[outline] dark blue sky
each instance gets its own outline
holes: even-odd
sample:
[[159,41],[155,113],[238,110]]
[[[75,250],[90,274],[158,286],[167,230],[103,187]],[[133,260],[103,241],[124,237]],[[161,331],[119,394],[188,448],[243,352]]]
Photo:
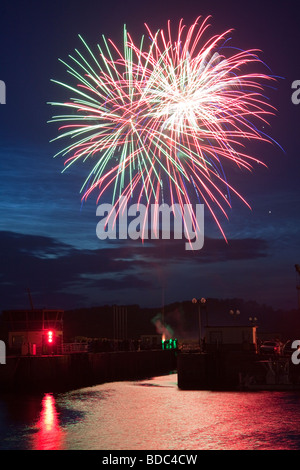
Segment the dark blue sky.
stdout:
[[[300,60],[298,51],[300,40],[299,16],[300,8],[295,1],[189,1],[116,2],[63,1],[2,1],[0,7],[0,79],[6,82],[6,105],[0,105],[0,169],[1,173],[0,240],[1,266],[0,309],[28,306],[26,289],[30,288],[35,306],[70,308],[109,303],[137,303],[144,306],[160,306],[164,295],[165,303],[200,297],[229,298],[235,297],[253,300],[276,307],[296,308],[297,303],[295,263],[300,263],[299,178],[300,107],[291,103],[292,82],[300,79]],[[131,241],[106,244],[96,238],[96,206],[93,198],[81,207],[79,189],[86,175],[83,165],[62,174],[63,160],[51,158],[61,147],[49,141],[56,136],[56,127],[47,123],[54,111],[46,102],[58,100],[62,92],[49,79],[65,79],[65,70],[57,58],[65,59],[79,44],[78,33],[91,45],[97,45],[102,34],[121,44],[124,22],[137,39],[145,32],[143,24],[147,23],[154,30],[165,26],[169,18],[175,25],[182,17],[188,26],[198,16],[211,15],[212,33],[218,34],[233,27],[232,44],[243,49],[253,48],[262,49],[261,57],[269,66],[273,74],[281,77],[275,90],[270,90],[270,101],[278,109],[277,116],[272,118],[269,133],[283,148],[284,152],[275,146],[255,145],[249,150],[268,165],[268,169],[257,167],[251,175],[233,170],[229,178],[251,205],[252,211],[235,199],[227,222],[223,224],[229,243],[225,243],[207,212],[205,216],[205,240],[203,249],[193,253],[184,251],[183,244],[174,241],[147,247]]]

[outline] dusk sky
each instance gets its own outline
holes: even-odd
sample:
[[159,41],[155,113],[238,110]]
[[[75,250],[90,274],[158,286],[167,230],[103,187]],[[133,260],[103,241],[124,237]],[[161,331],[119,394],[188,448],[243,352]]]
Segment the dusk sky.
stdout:
[[[292,103],[292,83],[300,78],[300,59],[299,54],[300,34],[299,19],[300,7],[298,1],[220,1],[214,0],[154,1],[150,2],[120,1],[4,1],[0,4],[0,79],[6,84],[6,104],[0,105],[0,167],[1,171],[0,240],[1,265],[0,309],[29,307],[27,288],[31,291],[34,306],[64,309],[107,304],[137,304],[148,307],[200,297],[213,298],[241,298],[280,308],[297,308],[297,300],[295,264],[300,264],[300,106]],[[70,97],[50,80],[66,80],[66,69],[57,59],[65,60],[80,44],[78,33],[93,47],[100,41],[102,33],[122,47],[123,24],[138,39],[145,33],[144,22],[153,29],[165,28],[169,19],[175,26],[182,17],[186,25],[192,24],[198,16],[211,16],[211,34],[219,34],[232,28],[232,45],[242,49],[261,49],[260,56],[270,69],[272,75],[279,77],[274,88],[266,91],[271,104],[278,109],[266,131],[279,145],[252,143],[247,150],[254,156],[267,164],[268,169],[256,165],[251,173],[228,167],[227,177],[249,203],[252,211],[234,196],[228,221],[221,221],[228,240],[227,245],[209,213],[205,210],[204,248],[193,253],[184,249],[184,241],[172,240],[143,245],[140,241],[100,241],[96,235],[96,200],[92,197],[82,204],[79,191],[87,174],[83,163],[62,174],[64,159],[52,157],[61,148],[58,142],[50,142],[57,134],[57,125],[48,123],[55,112],[48,102]]]

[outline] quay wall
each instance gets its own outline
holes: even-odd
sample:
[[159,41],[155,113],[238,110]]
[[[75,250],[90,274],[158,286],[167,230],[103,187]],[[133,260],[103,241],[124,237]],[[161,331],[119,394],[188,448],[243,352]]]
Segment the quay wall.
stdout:
[[251,352],[241,351],[222,351],[213,353],[187,353],[179,354],[177,363],[178,385],[179,389],[215,390],[236,390],[239,386],[239,380],[241,375],[254,374],[257,367],[257,363],[258,359],[256,355]]
[[250,389],[262,390],[267,389],[277,390],[288,389],[300,389],[300,365],[293,365],[290,357],[280,356],[262,356],[249,351],[223,351],[225,350],[207,353],[188,353],[178,354],[177,363],[178,388],[182,389],[213,390],[227,390]]
[[47,392],[53,392],[63,390],[68,390],[107,382],[142,379],[159,375],[163,375],[174,371],[177,367],[175,350],[148,350],[144,351],[133,351],[90,353],[82,353],[50,356],[15,356],[6,358],[6,364],[0,365],[0,391],[15,390],[13,391],[33,390]]

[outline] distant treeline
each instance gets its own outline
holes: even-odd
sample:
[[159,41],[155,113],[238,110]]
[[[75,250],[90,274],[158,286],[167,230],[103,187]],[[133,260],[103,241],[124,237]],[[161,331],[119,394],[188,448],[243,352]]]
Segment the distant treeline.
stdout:
[[[153,335],[162,333],[162,324],[170,336],[182,339],[198,338],[198,304],[194,304],[190,301],[174,302],[161,308],[143,308],[136,305],[119,306],[107,305],[81,309],[67,310],[64,315],[64,336],[68,341],[77,336],[96,338],[138,339],[142,335]],[[201,318],[202,326],[209,325],[250,325],[254,320],[258,327],[258,333],[268,333],[280,336],[284,339],[300,338],[300,311],[295,309],[290,311],[278,310],[266,305],[261,305],[254,301],[247,301],[240,299],[208,299],[201,309]],[[233,311],[240,311],[239,315],[229,314]]]
[[[206,325],[216,326],[239,325],[249,325],[253,320],[258,327],[258,334],[268,334],[285,339],[300,339],[300,311],[296,309],[287,311],[276,309],[266,305],[261,305],[254,301],[246,301],[238,298],[232,299],[207,299],[205,305],[185,301],[177,302],[167,305],[162,308],[143,308],[137,305],[129,305],[121,306],[107,305],[69,310],[64,312],[64,341],[71,341],[78,336],[91,339],[104,338],[115,340],[140,339],[141,335],[153,335],[165,333],[166,339],[170,337],[183,340],[198,339],[198,325],[199,307],[201,314],[201,322],[203,330]],[[7,326],[2,322],[0,314],[0,340],[5,340],[7,332]],[[239,311],[239,315],[231,315],[230,311],[235,312]]]

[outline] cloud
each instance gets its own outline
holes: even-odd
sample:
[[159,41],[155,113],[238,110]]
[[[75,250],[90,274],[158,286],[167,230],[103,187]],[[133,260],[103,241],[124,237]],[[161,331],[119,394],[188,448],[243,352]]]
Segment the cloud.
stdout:
[[201,250],[195,251],[185,251],[185,240],[159,240],[157,244],[154,242],[144,244],[145,252],[153,259],[162,258],[164,256],[169,262],[186,261],[192,261],[198,263],[225,262],[225,261],[253,259],[268,256],[268,244],[265,240],[257,238],[253,238],[233,239],[229,240],[228,244],[222,239],[214,239],[206,237],[204,242],[204,246]]
[[231,240],[228,245],[221,239],[206,239],[204,248],[198,252],[191,252],[184,250],[184,240],[160,240],[145,243],[128,240],[123,243],[115,241],[108,243],[103,242],[100,249],[79,249],[50,237],[3,231],[0,235],[1,264],[0,275],[1,283],[0,292],[3,305],[11,308],[22,307],[26,299],[26,291],[29,287],[37,304],[60,307],[59,302],[70,307],[98,301],[100,303],[103,295],[107,297],[109,292],[112,304],[121,292],[131,292],[134,299],[135,292],[149,297],[151,290],[158,289],[162,278],[162,268],[168,267],[171,276],[178,277],[179,272],[183,275],[186,269],[190,269],[191,264],[195,266],[210,263],[224,263],[232,261],[252,259],[267,256],[268,245],[264,240],[256,239]]

